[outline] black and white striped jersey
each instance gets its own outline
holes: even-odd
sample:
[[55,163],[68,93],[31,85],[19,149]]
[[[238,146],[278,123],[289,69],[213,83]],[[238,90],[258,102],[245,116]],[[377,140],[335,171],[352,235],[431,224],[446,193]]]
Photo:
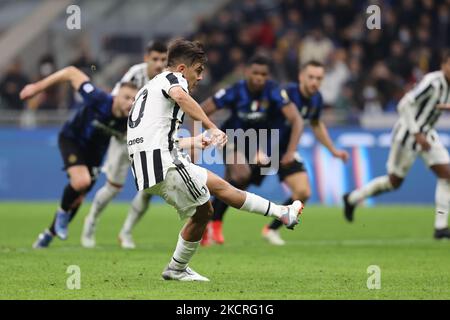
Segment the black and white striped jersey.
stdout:
[[141,88],[150,80],[148,75],[147,68],[147,63],[143,62],[145,63],[136,64],[131,67],[130,68],[124,75],[119,82],[116,83],[111,93],[114,97],[116,95],[120,87],[120,84],[124,82],[131,82],[136,85],[139,89]]
[[414,134],[421,132],[431,137],[432,131],[442,112],[437,106],[440,104],[446,104],[450,103],[450,86],[449,82],[445,77],[443,71],[437,71],[426,74],[420,82],[402,98],[398,105],[398,109],[400,117],[394,127],[393,136],[394,140],[401,142],[403,146],[408,146],[414,149],[418,147],[415,141]]
[[137,189],[140,190],[146,189],[158,183],[163,181],[168,169],[175,166],[177,160],[182,160],[183,154],[178,151],[178,129],[183,121],[184,113],[182,109],[170,98],[169,93],[170,89],[176,86],[180,86],[188,93],[188,83],[181,73],[166,71],[155,77],[144,86],[138,93],[128,118],[127,141],[128,153],[132,162],[132,171],[136,181]]

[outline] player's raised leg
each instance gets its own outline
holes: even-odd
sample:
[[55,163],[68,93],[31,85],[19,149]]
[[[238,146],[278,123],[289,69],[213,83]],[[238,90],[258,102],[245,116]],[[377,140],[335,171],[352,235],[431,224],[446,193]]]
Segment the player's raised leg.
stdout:
[[343,197],[344,207],[344,214],[347,221],[352,222],[354,218],[354,211],[357,204],[367,198],[391,191],[395,189],[399,188],[404,179],[392,174],[378,177],[374,179],[367,184],[362,187],[344,195]]
[[354,210],[358,203],[370,197],[379,195],[399,188],[402,184],[409,170],[417,157],[417,153],[403,146],[402,142],[394,140],[391,147],[387,164],[388,175],[377,177],[365,185],[343,196],[344,208],[344,216],[347,221],[352,222],[354,218]]
[[[239,152],[233,152],[234,163],[226,164],[225,179],[227,181],[233,186],[242,190],[246,190],[250,182],[251,174],[251,169],[244,155]],[[223,244],[225,240],[223,233],[223,220],[225,213],[228,208],[228,205],[216,197],[212,203],[214,210],[213,217],[210,226],[211,230],[206,230],[206,232],[210,231],[212,240],[218,244]],[[208,243],[201,243],[204,245]]]
[[151,198],[151,195],[143,191],[139,191],[133,199],[125,221],[121,229],[118,237],[121,247],[125,249],[135,249],[135,244],[132,235],[132,231],[134,227],[142,217],[148,209]]
[[[287,174],[286,176],[279,176],[282,180],[288,187],[292,193],[291,197],[282,204],[284,205],[288,205],[292,203],[296,200],[300,200],[304,205],[310,197],[311,191],[308,176],[306,172],[302,163],[297,162],[292,165],[298,168],[291,174]],[[263,229],[262,234],[263,238],[271,244],[276,245],[284,245],[285,241],[281,237],[279,228],[283,225],[280,220],[274,219],[270,225],[266,225]]]
[[[303,205],[300,201],[296,201],[292,204],[288,206],[279,206],[257,195],[237,189],[224,180],[213,173],[195,165],[191,164],[187,167],[182,169],[179,177],[174,173],[178,172],[170,169],[162,186],[165,189],[160,192],[168,203],[176,207],[183,218],[183,211],[189,216],[189,210],[179,208],[186,207],[185,203],[193,202],[192,198],[188,195],[188,189],[184,193],[182,188],[186,188],[201,195],[193,201],[199,201],[204,197],[208,197],[210,193],[232,207],[242,210],[266,216],[271,216],[280,219],[287,228],[292,229],[298,224],[298,218],[302,211]],[[200,275],[188,267],[189,262],[199,246],[201,238],[212,213],[212,207],[209,202],[196,207],[196,213],[189,220],[180,234],[176,248],[172,258],[162,275],[163,279],[168,280],[193,281],[208,281],[208,279]],[[184,185],[182,182],[186,176],[190,177],[190,182]],[[169,187],[179,184],[179,188]],[[206,188],[201,186],[206,182]]]
[[298,223],[298,218],[302,211],[303,205],[301,201],[296,201],[288,206],[282,206],[275,204],[270,201],[250,192],[243,191],[234,187],[230,184],[212,172],[208,171],[208,176],[207,185],[212,195],[213,195],[232,207],[245,211],[279,219],[288,229],[293,229]]

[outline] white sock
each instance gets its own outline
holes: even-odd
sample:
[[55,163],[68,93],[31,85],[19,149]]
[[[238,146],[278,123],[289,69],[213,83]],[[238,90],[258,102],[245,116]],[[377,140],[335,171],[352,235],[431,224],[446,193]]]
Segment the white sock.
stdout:
[[244,203],[240,209],[246,211],[260,214],[268,216],[272,216],[280,218],[284,211],[282,206],[277,205],[271,202],[270,201],[250,192],[246,192],[246,198]]
[[103,187],[99,189],[95,195],[94,199],[87,218],[91,223],[95,223],[103,210],[106,206],[121,190],[121,188],[114,187],[110,183],[106,183]]
[[149,202],[152,196],[144,191],[139,191],[132,200],[130,208],[126,219],[120,233],[123,234],[131,234],[133,228],[140,219],[144,214],[149,206]]
[[195,242],[189,242],[183,239],[180,233],[178,240],[177,245],[172,258],[169,264],[170,269],[180,270],[184,270],[191,259],[195,253],[201,241]]
[[349,196],[348,201],[352,204],[356,204],[361,201],[369,197],[377,195],[384,192],[389,191],[393,189],[393,187],[390,181],[389,176],[382,176],[374,179],[367,184],[362,187],[351,192]]
[[435,229],[444,229],[448,227],[448,220],[450,201],[450,190],[449,181],[445,179],[438,179],[437,182],[435,197],[436,207],[435,225]]

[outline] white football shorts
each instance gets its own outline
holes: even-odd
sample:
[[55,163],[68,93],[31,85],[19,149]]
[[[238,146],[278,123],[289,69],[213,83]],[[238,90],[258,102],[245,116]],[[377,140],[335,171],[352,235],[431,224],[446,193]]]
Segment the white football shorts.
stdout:
[[114,184],[123,186],[125,184],[128,173],[130,169],[131,164],[128,156],[128,152],[126,143],[120,140],[113,136],[111,138],[105,162],[102,168],[102,172],[106,173],[107,180]]
[[197,207],[206,203],[210,198],[210,193],[207,187],[207,171],[206,169],[189,162],[190,163],[185,163],[183,167],[172,167],[168,169],[165,179],[161,182],[145,190],[147,193],[159,195],[170,205],[177,209],[180,219],[185,219],[191,217],[195,214]]
[[440,140],[437,132],[433,130],[427,135],[427,139],[431,146],[429,151],[421,151],[419,145],[415,151],[410,146],[404,146],[400,140],[393,139],[387,164],[387,170],[389,174],[393,174],[401,178],[405,178],[411,167],[418,156],[420,156],[428,167],[441,164],[450,164],[450,158],[447,150]]

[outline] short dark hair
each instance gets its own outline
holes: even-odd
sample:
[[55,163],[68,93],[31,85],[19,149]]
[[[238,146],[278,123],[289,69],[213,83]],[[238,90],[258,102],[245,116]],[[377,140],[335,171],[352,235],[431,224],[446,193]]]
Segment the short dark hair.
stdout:
[[177,39],[172,42],[169,46],[168,53],[168,60],[167,64],[170,68],[178,64],[183,63],[187,65],[188,67],[200,62],[200,63],[205,64],[207,60],[205,51],[202,44],[197,41],[190,41],[183,39]]
[[121,82],[119,88],[121,88],[125,87],[130,88],[135,90],[139,90],[138,86],[134,83],[129,81],[125,82]]
[[147,43],[146,48],[146,53],[148,54],[153,51],[160,52],[158,53],[163,53],[167,52],[167,46],[164,42],[156,40],[157,41],[151,41]]
[[248,61],[247,65],[249,66],[253,64],[264,65],[266,65],[270,70],[271,66],[271,61],[269,57],[265,55],[261,54],[255,54],[257,55],[253,55]]
[[300,71],[302,71],[306,69],[307,67],[311,66],[315,67],[319,67],[324,68],[324,64],[323,63],[316,60],[311,60],[301,65]]

